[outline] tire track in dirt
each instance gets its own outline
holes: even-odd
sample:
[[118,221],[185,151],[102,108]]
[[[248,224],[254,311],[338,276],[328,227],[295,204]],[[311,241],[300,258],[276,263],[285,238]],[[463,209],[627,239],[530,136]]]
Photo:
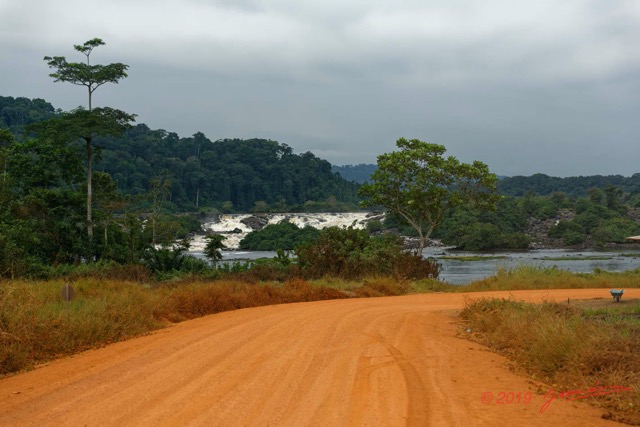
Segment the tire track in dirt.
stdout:
[[[464,294],[428,294],[397,297],[325,301],[253,308],[218,314],[187,322],[145,336],[50,363],[34,371],[0,380],[0,426],[127,425],[322,426],[449,426],[520,425],[611,426],[619,424],[600,419],[600,411],[580,403],[556,401],[543,415],[538,412],[543,398],[537,394],[530,405],[485,405],[479,400],[483,392],[536,390],[532,382],[509,371],[507,360],[457,336],[458,324],[452,314],[463,306]],[[607,297],[608,290],[515,291],[467,294],[469,299],[489,296],[510,297],[530,301]],[[640,295],[639,290],[629,289],[629,298]]]

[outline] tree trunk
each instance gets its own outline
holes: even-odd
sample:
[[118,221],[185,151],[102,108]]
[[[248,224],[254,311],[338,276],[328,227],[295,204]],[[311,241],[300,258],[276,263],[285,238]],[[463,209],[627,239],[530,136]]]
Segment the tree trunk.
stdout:
[[[92,208],[92,149],[91,145],[92,141],[92,137],[90,136],[85,138],[86,142],[87,160],[87,230],[89,242],[91,245],[93,238]],[[88,86],[88,111],[92,112],[92,89],[90,85]],[[89,59],[89,55],[87,55],[87,65],[90,65]]]
[[92,242],[93,236],[92,209],[92,156],[91,137],[87,137],[89,138],[85,138],[86,142],[87,160],[87,230],[89,242]]
[[422,256],[422,253],[426,244],[426,236],[423,235],[422,230],[418,230],[419,232],[419,245],[416,251],[415,255],[420,256]]

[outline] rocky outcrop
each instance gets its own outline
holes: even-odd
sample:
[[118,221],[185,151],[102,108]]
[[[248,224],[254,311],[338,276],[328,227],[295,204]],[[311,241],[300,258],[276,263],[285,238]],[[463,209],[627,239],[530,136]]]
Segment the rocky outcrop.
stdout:
[[574,211],[566,209],[558,210],[557,216],[544,220],[530,217],[528,220],[527,226],[523,233],[527,234],[531,240],[530,249],[559,248],[564,246],[561,239],[550,238],[548,235],[549,230],[562,220],[569,221],[573,219],[576,215]]
[[243,219],[240,222],[253,230],[260,230],[266,226],[269,222],[269,215],[260,215],[256,214],[258,215],[253,215]]

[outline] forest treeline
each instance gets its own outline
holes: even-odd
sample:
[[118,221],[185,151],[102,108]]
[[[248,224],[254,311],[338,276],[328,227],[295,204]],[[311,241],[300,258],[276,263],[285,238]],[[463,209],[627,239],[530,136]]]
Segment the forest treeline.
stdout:
[[50,103],[42,99],[30,99],[23,97],[19,97],[15,98],[11,97],[0,96],[0,128],[8,128],[15,134],[23,133],[25,126],[37,122],[48,119],[55,116],[57,112]]
[[181,138],[175,133],[162,130],[152,130],[144,124],[138,124],[118,138],[97,138],[95,143],[103,149],[95,169],[111,174],[120,190],[128,194],[142,194],[148,190],[150,179],[168,180],[169,202],[182,211],[192,211],[202,207],[214,207],[224,211],[301,211],[354,209],[358,201],[356,184],[346,181],[331,171],[331,164],[309,152],[297,155],[285,144],[263,139],[229,139],[210,141],[201,131],[190,137]]
[[504,195],[515,196],[523,196],[529,193],[540,195],[549,195],[555,193],[563,193],[571,197],[583,197],[588,196],[591,189],[595,188],[603,190],[609,187],[616,187],[626,193],[640,193],[640,173],[636,173],[629,177],[625,177],[621,175],[611,175],[605,176],[599,175],[571,177],[553,177],[543,174],[535,174],[531,176],[517,176],[505,178],[499,181],[498,188],[499,192]]
[[[357,209],[357,185],[340,177],[331,171],[331,164],[309,152],[297,155],[285,144],[263,139],[228,139],[211,141],[200,131],[190,137],[180,137],[175,133],[159,129],[154,131],[144,124],[137,124],[119,137],[97,137],[94,142],[98,151],[94,171],[108,173],[122,193],[132,195],[141,195],[149,191],[157,180],[167,187],[168,206],[172,206],[175,211],[193,211],[203,207],[215,208],[225,211],[304,211]],[[41,99],[0,97],[0,128],[8,128],[15,136],[19,144],[29,143],[25,131],[28,125],[54,117],[60,113],[49,103]]]
[[[521,197],[528,193],[544,196],[554,193],[563,193],[571,197],[586,197],[592,188],[604,189],[610,186],[614,186],[628,193],[640,193],[640,173],[633,174],[630,178],[619,175],[601,175],[570,177],[554,177],[539,173],[529,176],[517,176],[509,177],[499,176],[497,189],[501,195]],[[373,164],[360,164],[354,165],[332,166],[332,170],[340,174],[343,178],[360,184],[368,181],[370,176],[377,167]]]
[[[96,144],[100,150],[96,170],[109,173],[123,193],[135,195],[149,191],[151,180],[162,179],[170,182],[169,201],[179,211],[196,210],[200,207],[215,207],[228,210],[245,211],[265,209],[275,211],[338,210],[348,207],[353,209],[358,201],[356,184],[365,183],[377,166],[370,164],[346,165],[342,166],[334,165],[310,153],[296,154],[285,144],[263,139],[242,140],[238,139],[210,140],[201,132],[185,138],[161,129],[153,130],[144,124],[138,124],[120,137],[96,138]],[[570,197],[587,197],[592,188],[605,189],[612,186],[631,194],[640,193],[640,172],[628,177],[613,175],[605,176],[553,177],[543,174],[528,176],[503,177],[498,184],[498,190],[501,195],[520,197],[530,193],[541,196],[562,193]],[[0,128],[7,128],[20,139],[27,125],[51,118],[60,113],[48,102],[42,99],[17,98],[0,96]]]
[[346,181],[331,171],[330,163],[310,153],[296,154],[287,145],[265,139],[210,141],[202,132],[186,138],[163,130],[152,130],[144,124],[120,127],[124,132],[112,132],[119,136],[92,137],[92,179],[91,222],[92,234],[88,233],[86,158],[86,139],[68,136],[75,126],[84,126],[80,120],[102,119],[118,112],[106,109],[92,113],[79,109],[64,113],[42,99],[0,97],[0,276],[46,276],[67,265],[80,265],[91,259],[127,264],[144,264],[155,270],[169,268],[200,268],[199,263],[182,262],[181,251],[157,250],[158,245],[171,243],[201,229],[201,216],[212,212],[273,211],[332,211],[357,209],[357,184]]
[[[94,238],[85,236],[87,225],[86,166],[82,143],[52,131],[46,124],[66,115],[42,99],[0,97],[0,276],[28,275],[43,276],[59,266],[83,264],[88,259],[122,263],[141,263],[157,270],[179,265],[183,268],[202,268],[198,263],[181,262],[180,252],[154,249],[200,229],[201,216],[210,212],[333,211],[358,209],[358,184],[344,179],[334,172],[330,163],[310,153],[296,154],[287,145],[265,139],[212,141],[199,132],[190,137],[179,137],[176,133],[151,129],[142,123],[129,127],[119,136],[94,138],[93,201],[92,199]],[[449,244],[471,250],[527,248],[532,240],[531,227],[532,223],[554,220],[545,237],[558,244],[573,246],[623,242],[626,236],[639,234],[640,207],[639,174],[629,177],[590,177],[554,179],[541,174],[530,177],[504,178],[499,185],[504,195],[492,211],[478,211],[464,205],[446,215],[434,236]],[[412,228],[388,214],[385,223],[370,221],[368,230],[373,233],[395,229],[405,236],[413,234]]]

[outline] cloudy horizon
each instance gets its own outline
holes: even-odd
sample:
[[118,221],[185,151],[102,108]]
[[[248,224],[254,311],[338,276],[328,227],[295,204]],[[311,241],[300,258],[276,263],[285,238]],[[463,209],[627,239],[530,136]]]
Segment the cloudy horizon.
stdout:
[[0,0],[0,96],[42,98],[65,111],[87,103],[84,88],[52,81],[43,56],[65,56],[70,62],[84,59],[72,46],[98,36],[108,43],[92,52],[93,63],[122,62],[129,65],[128,76],[117,85],[104,85],[95,92],[95,105],[109,105],[138,115],[138,122],[188,136],[200,131],[212,140],[227,138],[267,138],[287,144],[297,153],[309,151],[335,164],[375,163],[377,155],[394,150],[398,137],[415,138],[444,145],[450,154],[466,162],[482,160],[498,175],[528,175],[539,173],[557,176],[632,174],[640,172],[635,162],[640,155],[640,100],[640,3],[634,0],[602,1],[583,0],[523,2],[500,0],[401,1],[363,0],[313,2],[309,0],[211,0],[134,0],[96,1]]

